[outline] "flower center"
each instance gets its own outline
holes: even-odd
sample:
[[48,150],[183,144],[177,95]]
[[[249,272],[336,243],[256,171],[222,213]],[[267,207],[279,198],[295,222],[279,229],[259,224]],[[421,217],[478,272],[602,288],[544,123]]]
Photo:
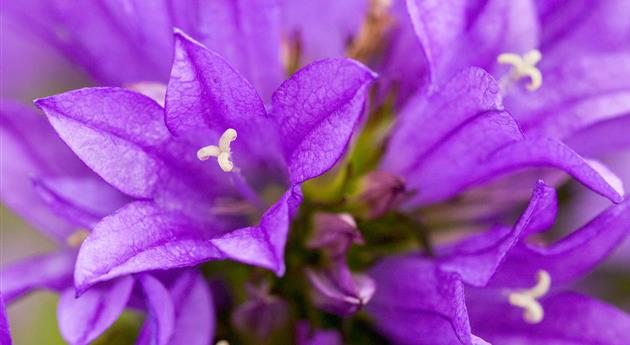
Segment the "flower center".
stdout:
[[66,242],[69,246],[73,248],[77,248],[80,247],[83,242],[88,236],[90,234],[88,230],[82,229],[78,229],[66,238]]
[[197,155],[198,159],[204,161],[215,156],[220,167],[224,172],[229,172],[233,171],[234,167],[231,157],[231,150],[230,145],[237,137],[236,129],[228,128],[221,136],[219,140],[219,146],[211,145],[203,147],[197,151]]
[[[541,87],[543,79],[541,71],[535,65],[541,60],[542,56],[541,51],[534,49],[522,55],[511,53],[504,53],[499,55],[497,59],[498,63],[512,65],[512,68],[509,77],[510,81],[517,81],[527,76],[531,81],[525,87],[530,91],[534,91]],[[503,85],[506,81],[502,80],[501,84]]]
[[551,283],[551,278],[548,272],[544,270],[539,270],[537,273],[537,281],[536,285],[529,289],[515,291],[509,294],[509,303],[514,306],[523,308],[524,310],[523,316],[525,321],[533,324],[541,322],[544,317],[544,312],[543,308],[537,299],[544,296],[549,290]]

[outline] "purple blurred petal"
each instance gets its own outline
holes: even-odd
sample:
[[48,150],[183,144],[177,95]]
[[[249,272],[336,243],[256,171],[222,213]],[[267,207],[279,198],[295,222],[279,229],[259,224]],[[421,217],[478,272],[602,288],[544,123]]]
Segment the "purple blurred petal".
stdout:
[[539,181],[534,191],[528,206],[512,229],[499,227],[464,240],[453,247],[452,252],[439,260],[439,268],[444,271],[457,273],[465,283],[474,286],[483,286],[487,284],[510,251],[522,237],[535,231],[545,230],[552,225],[556,214],[556,195],[554,189]]
[[202,275],[194,271],[190,271],[183,274],[178,278],[170,289],[170,294],[175,307],[175,322],[173,334],[168,344],[171,345],[206,345],[210,343],[214,337],[216,325],[214,303],[208,286]]
[[521,243],[511,251],[496,274],[491,283],[502,286],[522,286],[531,282],[527,279],[535,276],[537,270],[546,270],[551,276],[554,284],[562,284],[567,283],[587,273],[608,256],[614,248],[621,244],[630,232],[630,200],[626,200],[621,204],[611,206],[587,224],[549,247],[540,246],[533,243]]
[[374,267],[369,275],[378,283],[376,292],[372,300],[366,307],[367,312],[375,319],[375,326],[394,343],[407,345],[428,344],[436,345],[445,344],[472,344],[470,327],[467,316],[463,283],[458,279],[456,274],[441,272],[431,260],[416,256],[389,257]]
[[116,1],[101,1],[76,3],[68,0],[51,1],[31,0],[19,4],[7,3],[7,14],[65,54],[70,59],[84,68],[99,81],[109,84],[144,81],[164,81],[167,77],[171,59],[171,43],[170,36],[172,23],[169,14],[166,1],[147,1],[131,0],[122,4]]
[[129,202],[129,199],[97,176],[78,177],[67,177],[34,179],[34,187],[47,205],[58,215],[64,218],[73,224],[81,227],[92,228],[100,219],[116,210]]
[[55,253],[32,257],[3,267],[0,273],[0,290],[6,302],[8,303],[36,289],[43,289],[62,290],[72,285],[72,277],[76,255],[73,251],[60,251]]
[[630,315],[612,306],[586,296],[572,293],[562,293],[540,300],[546,313],[543,321],[537,324],[530,324],[523,321],[522,316],[522,310],[515,308],[507,303],[500,303],[484,300],[469,300],[469,309],[473,330],[486,339],[496,344],[568,345],[598,344],[615,345],[624,345],[630,337]]
[[91,173],[61,141],[43,117],[30,108],[13,102],[2,101],[0,105],[1,154],[3,162],[0,166],[0,193],[3,203],[17,213],[33,226],[43,233],[60,242],[64,242],[66,237],[70,235],[74,229],[75,224],[70,224],[50,211],[33,188],[31,177],[71,175],[82,175]]
[[272,117],[279,123],[280,135],[289,167],[290,179],[293,185],[322,174],[337,162],[347,145],[364,109],[367,95],[367,87],[377,76],[364,66],[350,59],[328,59],[315,62],[301,69],[279,87],[272,97]]
[[630,135],[627,135],[630,127],[630,114],[626,114],[609,120],[599,122],[574,134],[566,140],[567,145],[574,149],[580,154],[584,156],[598,156],[612,152],[626,150],[630,150]]
[[61,333],[64,339],[72,345],[84,345],[95,339],[104,331],[115,322],[124,309],[130,296],[135,280],[131,277],[124,277],[114,281],[101,284],[92,288],[77,298],[73,287],[67,288],[61,295],[58,307],[58,320]]
[[544,82],[541,88],[535,92],[519,90],[513,95],[506,96],[506,105],[523,126],[525,133],[545,135],[563,139],[568,138],[574,133],[606,120],[630,113],[630,51],[616,53],[579,56],[568,59],[545,55],[539,66],[544,77]]
[[136,344],[141,345],[163,345],[170,344],[170,340],[173,334],[175,325],[175,311],[173,301],[169,292],[160,281],[148,274],[141,274],[138,278],[144,294],[146,306],[148,314],[143,327]]
[[280,62],[280,10],[276,1],[264,0],[243,1],[222,0],[218,1],[186,2],[173,2],[174,22],[186,32],[210,49],[219,53],[246,77],[267,100],[282,80],[284,71]]
[[343,317],[352,315],[369,302],[373,295],[376,287],[374,280],[369,276],[362,274],[352,274],[344,261],[337,264],[329,269],[316,271],[308,269],[306,271],[306,275],[311,285],[313,304],[324,310],[338,315]]
[[351,38],[355,37],[359,30],[367,11],[368,1],[360,0],[353,0],[339,1],[335,0],[303,1],[282,0],[283,30],[290,40],[295,39],[300,42],[302,56],[301,63],[306,64],[316,60],[328,57],[339,57],[345,55],[346,46]]
[[86,88],[43,99],[37,100],[36,104],[46,113],[52,125],[62,138],[86,164],[107,181],[126,194],[142,198],[152,197],[164,163],[157,155],[155,147],[166,142],[170,138],[170,134],[164,125],[163,110],[155,101],[143,95],[125,89],[115,88]]
[[3,296],[4,295],[0,294],[0,343],[6,345],[12,345],[12,343],[9,323],[4,302]]

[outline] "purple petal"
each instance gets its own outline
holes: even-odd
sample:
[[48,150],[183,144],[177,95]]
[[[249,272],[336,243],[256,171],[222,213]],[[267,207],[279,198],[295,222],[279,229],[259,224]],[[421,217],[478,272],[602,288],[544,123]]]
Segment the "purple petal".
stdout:
[[593,344],[621,345],[626,343],[630,336],[630,315],[612,306],[586,296],[572,293],[563,293],[540,300],[545,312],[545,316],[542,322],[533,325],[522,321],[522,310],[515,308],[507,303],[500,303],[468,299],[469,311],[473,328],[477,333],[495,344],[570,345]]
[[9,323],[2,294],[0,294],[0,343],[7,345],[12,345]]
[[609,120],[599,122],[574,134],[566,141],[567,145],[574,149],[580,154],[584,156],[599,156],[613,152],[630,149],[630,136],[627,134],[630,127],[630,115],[626,114]]
[[626,200],[621,204],[611,206],[587,224],[561,240],[548,247],[544,247],[533,243],[523,243],[512,250],[497,272],[491,284],[499,286],[521,286],[531,283],[530,278],[535,276],[537,270],[546,270],[550,274],[554,285],[567,283],[585,274],[594,268],[612,252],[630,233],[628,226],[630,222],[630,200]]
[[129,202],[128,198],[106,183],[96,175],[92,176],[78,177],[43,178],[34,180],[34,187],[47,205],[58,215],[66,219],[73,224],[86,228],[92,228],[100,219],[116,210]]
[[222,0],[207,2],[173,2],[173,10],[176,24],[207,47],[219,53],[233,66],[237,69],[251,82],[265,99],[269,99],[272,93],[282,80],[284,71],[280,61],[280,14],[279,7],[275,1],[264,0],[244,1]]
[[78,255],[74,277],[77,288],[80,292],[98,281],[108,280],[121,275],[151,270],[190,266],[212,259],[222,259],[227,258],[211,240],[220,233],[209,229],[200,229],[198,223],[192,221],[180,213],[166,211],[149,202],[133,202],[97,224],[92,233],[83,243]]
[[36,289],[43,289],[62,290],[72,285],[72,276],[76,255],[73,251],[62,251],[54,253],[34,257],[3,267],[0,273],[0,290],[6,302],[8,303]]
[[360,274],[352,274],[347,266],[345,262],[333,264],[335,266],[327,270],[321,270],[317,271],[306,269],[306,275],[311,285],[313,304],[322,309],[329,312],[343,317],[352,315],[369,302],[375,291],[376,285],[372,278],[366,275]]
[[[268,119],[264,105],[253,86],[220,56],[204,47],[187,36],[179,30],[175,34],[175,59],[167,91],[166,106],[166,125],[181,140],[188,142],[192,156],[201,147],[211,144],[216,144],[221,134],[230,127],[238,132],[238,138],[232,145],[234,164],[246,172],[256,169],[250,169],[258,160],[271,161],[277,157],[279,148],[272,122]],[[218,170],[218,165],[211,168]]]
[[438,92],[417,98],[407,106],[395,131],[381,167],[405,177],[409,188],[418,192],[412,203],[422,205],[443,200],[470,186],[483,183],[499,175],[530,167],[555,167],[565,171],[595,191],[617,202],[621,200],[620,193],[599,173],[577,154],[561,143],[552,139],[540,138],[525,138],[515,120],[507,113],[500,111],[502,107],[496,81],[485,72],[476,68],[469,68],[456,76]]
[[423,94],[418,96],[406,107],[402,111],[388,147],[382,166],[387,170],[400,172],[409,171],[414,163],[413,157],[423,157],[427,155],[454,131],[464,126],[473,118],[479,114],[487,111],[502,109],[502,103],[497,83],[488,73],[478,68],[468,68],[457,75],[440,89],[431,94]]
[[37,100],[36,104],[45,112],[54,128],[62,138],[86,164],[107,181],[124,193],[136,197],[147,198],[152,196],[164,164],[156,155],[155,147],[166,142],[170,138],[170,134],[164,125],[163,110],[156,102],[145,96],[128,90],[117,88],[87,88]]
[[175,322],[173,334],[168,344],[171,345],[206,345],[210,343],[214,337],[216,323],[214,305],[210,291],[207,283],[199,273],[191,271],[183,274],[178,278],[170,289],[170,294],[175,307]]
[[603,121],[609,120],[630,113],[630,51],[617,53],[580,56],[568,59],[554,56],[544,56],[540,68],[544,78],[543,86],[536,92],[520,91],[517,94],[506,96],[506,104],[523,126],[525,132],[531,134],[544,135],[562,139],[569,138],[572,134]]
[[464,297],[464,288],[462,282],[458,280],[456,274],[442,272],[436,268],[432,261],[418,256],[402,256],[389,258],[377,265],[370,274],[377,283],[376,292],[372,300],[366,307],[367,312],[374,318],[376,327],[395,344],[471,344],[472,342]]
[[67,288],[61,295],[58,307],[58,317],[59,327],[63,338],[71,344],[76,345],[86,344],[95,339],[104,331],[115,322],[124,309],[130,296],[135,280],[131,277],[125,277],[92,288],[77,298],[73,288]]
[[138,278],[144,294],[148,315],[142,330],[136,344],[141,345],[162,345],[171,344],[170,340],[173,334],[175,325],[175,313],[173,301],[169,292],[160,281],[148,274],[141,274]]
[[1,153],[4,161],[0,166],[0,193],[3,203],[17,213],[33,226],[43,233],[60,242],[64,242],[74,229],[75,224],[70,224],[52,213],[38,195],[32,185],[31,177],[36,176],[84,175],[92,173],[72,153],[57,136],[44,118],[31,109],[13,102],[1,101],[0,106]]
[[508,253],[517,243],[524,236],[535,231],[545,230],[553,224],[557,208],[555,190],[539,180],[528,206],[512,229],[499,227],[487,232],[473,236],[459,243],[451,249],[452,253],[439,260],[439,268],[444,271],[457,273],[466,284],[477,286],[482,286],[486,285]]
[[258,226],[238,229],[216,238],[211,242],[223,253],[228,257],[234,260],[270,269],[280,276],[284,274],[285,266],[283,256],[291,219],[302,199],[301,191],[296,186],[285,193],[282,198],[266,211]]
[[291,183],[296,184],[320,175],[332,167],[340,157],[347,145],[364,109],[368,85],[376,78],[375,74],[361,64],[348,59],[326,59],[311,64],[303,68],[282,84],[272,97],[272,115],[279,125],[281,138],[288,164]]
[[499,54],[507,52],[523,53],[538,46],[538,25],[535,6],[528,0],[519,0],[507,2],[499,0],[484,1],[479,3],[460,1],[427,1],[413,0],[408,2],[409,13],[419,40],[425,52],[434,82],[442,82],[461,69],[470,66],[479,66],[491,71]]

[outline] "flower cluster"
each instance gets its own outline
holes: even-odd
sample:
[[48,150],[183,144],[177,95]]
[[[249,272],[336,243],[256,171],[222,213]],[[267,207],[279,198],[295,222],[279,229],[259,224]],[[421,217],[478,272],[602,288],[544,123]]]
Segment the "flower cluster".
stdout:
[[[585,295],[579,283],[615,251],[629,258],[630,200],[624,197],[630,142],[630,11],[627,0],[439,0],[369,0],[59,1],[30,0],[3,4],[3,51],[2,150],[0,194],[3,204],[55,243],[58,250],[2,264],[0,275],[0,344],[13,343],[5,306],[38,289],[58,292],[57,321],[62,338],[71,345],[118,343],[173,345],[184,344],[402,344],[627,344],[630,340],[630,315],[620,307]],[[584,195],[599,201],[577,203]],[[628,267],[618,269],[627,281]]]

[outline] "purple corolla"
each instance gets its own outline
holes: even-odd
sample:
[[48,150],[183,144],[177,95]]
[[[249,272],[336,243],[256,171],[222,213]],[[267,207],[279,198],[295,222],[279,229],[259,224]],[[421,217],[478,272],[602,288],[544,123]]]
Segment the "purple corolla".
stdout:
[[[299,184],[323,173],[335,163],[343,151],[363,111],[367,87],[375,77],[370,71],[355,62],[343,59],[322,60],[300,70],[274,92],[269,114],[253,87],[220,56],[177,31],[174,65],[167,92],[165,109],[143,95],[121,88],[87,88],[39,100],[35,103],[44,110],[53,126],[62,138],[88,166],[113,186],[135,200],[97,224],[80,249],[75,274],[75,283],[80,291],[95,283],[133,272],[190,266],[212,259],[232,259],[268,268],[281,275],[284,271],[283,252],[290,220],[301,199]],[[217,156],[217,163],[202,159]]]

